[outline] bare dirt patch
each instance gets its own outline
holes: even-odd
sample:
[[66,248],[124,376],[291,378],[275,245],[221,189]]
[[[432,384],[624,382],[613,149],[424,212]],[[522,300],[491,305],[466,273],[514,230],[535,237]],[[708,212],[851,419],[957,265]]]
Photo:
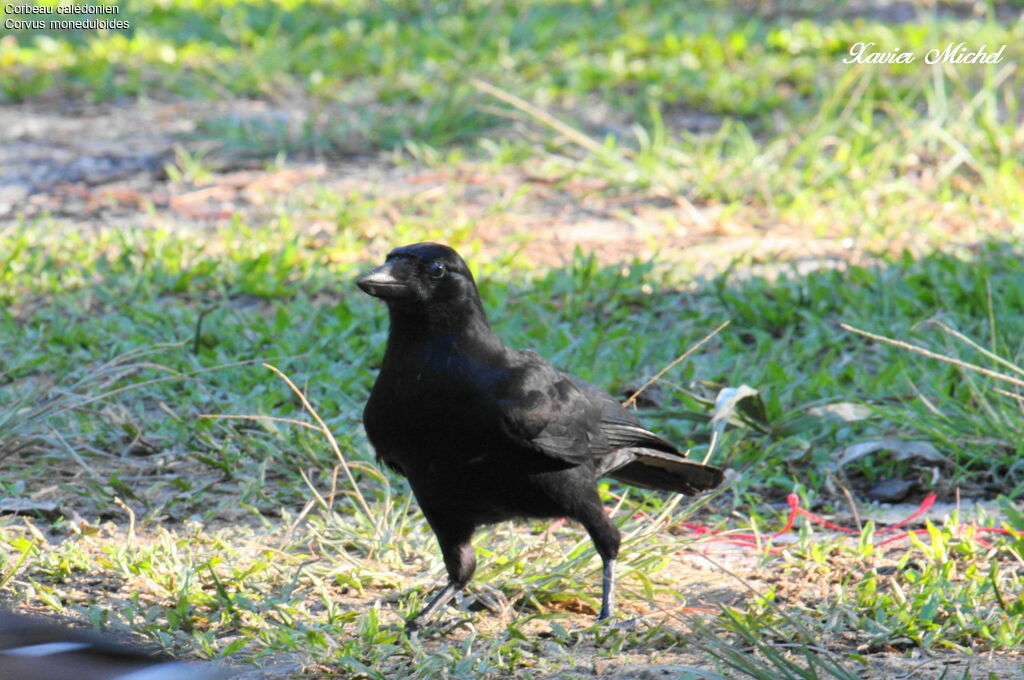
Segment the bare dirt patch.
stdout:
[[[392,154],[294,158],[283,164],[216,150],[217,144],[196,138],[206,122],[227,116],[287,116],[255,101],[74,106],[39,103],[0,106],[0,222],[45,217],[80,231],[113,227],[154,228],[197,228],[214,232],[237,216],[256,225],[288,215],[298,216],[311,237],[321,240],[338,237],[337,206],[325,206],[323,196],[352,197],[360,203],[360,215],[343,228],[360,230],[367,244],[366,258],[374,259],[391,247],[397,223],[450,224],[459,241],[467,231],[490,256],[515,251],[532,263],[564,265],[577,247],[609,264],[658,256],[661,261],[685,263],[700,274],[714,274],[737,257],[751,256],[762,262],[795,261],[810,269],[869,258],[866,253],[920,246],[923,236],[910,231],[879,242],[859,242],[841,222],[828,229],[801,224],[754,205],[737,210],[648,193],[621,194],[600,179],[552,177],[539,165],[493,167],[469,161],[434,169],[415,162],[396,165]],[[942,206],[907,206],[908,210],[942,219]],[[950,215],[950,231],[969,228]],[[190,177],[190,163],[201,168]]]

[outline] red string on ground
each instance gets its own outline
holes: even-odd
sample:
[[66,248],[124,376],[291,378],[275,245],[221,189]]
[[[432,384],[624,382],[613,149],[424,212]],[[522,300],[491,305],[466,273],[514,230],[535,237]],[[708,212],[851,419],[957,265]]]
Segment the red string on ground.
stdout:
[[[859,530],[837,525],[814,513],[802,508],[797,494],[791,494],[786,498],[790,509],[785,525],[778,531],[766,536],[751,534],[739,534],[716,530],[698,524],[684,523],[683,526],[692,531],[694,537],[707,537],[706,541],[740,546],[777,554],[782,551],[771,545],[771,541],[784,535],[793,530],[797,517],[802,516],[812,522],[832,530],[847,534],[860,534]],[[904,519],[894,524],[876,530],[876,536],[892,533],[915,521],[932,507],[937,499],[936,493],[930,493],[922,501],[916,510]],[[971,538],[980,545],[987,548],[992,547],[992,543],[975,534],[982,533],[996,533],[1019,538],[1024,534],[1011,529],[992,527],[981,527],[961,524],[956,527],[957,533],[962,533],[966,528],[974,529]],[[914,529],[874,542],[875,546],[880,547],[908,538],[912,534],[927,534],[928,529]]]

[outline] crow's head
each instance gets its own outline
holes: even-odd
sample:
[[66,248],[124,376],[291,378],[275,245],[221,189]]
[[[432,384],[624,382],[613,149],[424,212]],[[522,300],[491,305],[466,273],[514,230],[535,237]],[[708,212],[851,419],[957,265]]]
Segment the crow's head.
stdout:
[[467,304],[479,308],[479,298],[473,278],[466,264],[456,251],[444,245],[425,242],[400,247],[390,251],[384,264],[363,274],[356,283],[366,293],[384,300],[392,307],[430,309],[435,310],[445,307],[464,308]]

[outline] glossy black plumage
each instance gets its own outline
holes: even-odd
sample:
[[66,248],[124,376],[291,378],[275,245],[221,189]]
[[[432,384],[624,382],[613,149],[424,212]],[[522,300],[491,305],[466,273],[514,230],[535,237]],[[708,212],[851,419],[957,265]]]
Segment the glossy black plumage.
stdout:
[[418,502],[439,541],[450,580],[443,590],[408,624],[413,630],[442,606],[471,579],[476,563],[469,539],[478,526],[519,517],[567,517],[581,523],[589,533],[605,566],[600,618],[611,616],[614,579],[613,566],[619,550],[619,533],[605,513],[596,490],[596,481],[604,475],[647,488],[691,494],[719,485],[722,471],[688,460],[673,445],[643,427],[636,418],[605,391],[557,369],[533,351],[519,351],[505,346],[489,327],[471,272],[457,252],[441,244],[419,243],[392,250],[384,264],[366,273],[357,282],[362,290],[387,302],[391,325],[382,366],[364,413],[364,426],[380,460],[407,477]]

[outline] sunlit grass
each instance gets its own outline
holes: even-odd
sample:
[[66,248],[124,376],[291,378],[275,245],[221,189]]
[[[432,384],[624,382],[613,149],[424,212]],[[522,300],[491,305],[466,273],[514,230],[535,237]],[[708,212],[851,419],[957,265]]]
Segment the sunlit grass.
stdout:
[[[44,261],[62,260],[58,275],[9,279],[6,294],[16,301],[47,295],[48,304],[28,303],[5,321],[2,350],[10,397],[3,406],[8,417],[52,394],[74,397],[58,418],[24,422],[33,453],[8,455],[3,495],[41,502],[54,497],[82,518],[49,520],[46,508],[31,525],[9,518],[3,528],[9,556],[0,569],[8,597],[81,612],[101,623],[141,630],[177,652],[257,661],[269,654],[298,653],[304,663],[408,673],[426,661],[390,628],[421,605],[441,575],[437,551],[401,480],[377,471],[358,422],[386,327],[379,309],[350,286],[359,265],[337,265],[295,233],[284,242],[278,230],[243,227],[245,246],[231,251],[196,244],[188,233],[132,233],[131,248],[113,231],[72,249],[31,224],[8,234],[22,244],[21,267],[42,272]],[[827,499],[832,453],[853,442],[886,437],[928,438],[951,462],[939,491],[982,477],[1001,479],[1003,493],[1018,494],[1011,422],[981,456],[971,432],[991,429],[992,408],[958,408],[954,419],[905,418],[914,389],[944,410],[940,396],[951,376],[940,364],[842,332],[839,321],[929,341],[920,321],[941,313],[945,320],[1015,355],[1017,291],[1024,289],[1020,255],[997,242],[966,261],[947,253],[813,274],[700,283],[681,281],[673,270],[641,262],[625,270],[580,258],[565,270],[502,272],[481,261],[483,293],[498,332],[515,346],[532,346],[568,368],[614,390],[649,376],[706,333],[711,320],[731,318],[733,325],[660,382],[662,406],[643,415],[654,427],[702,456],[709,442],[710,401],[721,386],[751,384],[764,400],[764,422],[727,428],[713,460],[746,470],[728,494],[711,503],[717,513],[747,513],[763,530],[778,522],[758,501],[793,491]],[[836,610],[848,613],[828,624],[934,648],[1012,649],[1020,584],[1013,571],[980,569],[992,559],[945,529],[904,553],[907,563],[935,566],[899,570],[899,580],[865,580],[860,556],[814,557],[827,547],[806,535],[795,569],[827,563]],[[486,530],[477,540],[482,568],[469,594],[494,610],[460,615],[489,631],[480,644],[456,654],[457,645],[428,661],[454,673],[537,664],[536,651],[521,649],[516,627],[591,611],[598,593],[597,562],[578,528]],[[624,506],[624,531],[642,536],[624,552],[622,600],[658,609],[674,590],[659,574],[687,544],[667,532],[651,532],[649,515],[665,511],[670,526],[682,519],[663,496],[633,492]],[[364,515],[322,437],[283,422],[200,419],[201,414],[306,418],[286,387],[258,362],[279,364],[306,393],[333,431],[371,512]],[[810,406],[852,400],[879,406],[873,416],[852,423],[810,413]],[[120,352],[172,341],[144,364],[129,364],[109,380],[101,367]],[[908,473],[908,464],[880,456],[865,463],[877,479]],[[739,610],[724,627],[769,625],[767,609]],[[31,481],[45,466],[55,486],[43,492]],[[1014,401],[975,383],[976,399]],[[99,588],[77,585],[98,573],[105,575]],[[67,536],[53,548],[39,530]],[[648,643],[627,635],[616,643],[629,648]],[[929,606],[948,613],[928,624]],[[79,391],[97,399],[83,409]]]
[[[869,11],[859,17],[801,13],[811,4],[649,3],[196,2],[122,2],[129,33],[21,33],[0,37],[0,97],[34,104],[55,97],[128,105],[135,98],[259,99],[281,115],[208,117],[167,161],[168,185],[186,191],[217,183],[223,159],[255,155],[272,173],[298,157],[439,173],[443,191],[395,190],[388,183],[342,191],[315,182],[270,201],[256,218],[243,209],[213,226],[143,210],[122,226],[82,226],[65,216],[20,217],[0,228],[0,499],[22,514],[0,516],[0,604],[77,613],[98,625],[138,631],[175,653],[362,677],[542,677],[625,658],[669,665],[680,677],[851,678],[871,667],[875,654],[1011,652],[1024,645],[1020,534],[977,536],[954,511],[899,547],[877,550],[871,523],[850,539],[805,526],[780,555],[752,553],[730,601],[690,601],[676,578],[686,553],[708,548],[682,522],[688,518],[709,528],[769,534],[785,520],[774,505],[791,492],[823,514],[839,513],[882,480],[907,480],[948,500],[1002,497],[966,524],[1021,532],[1023,408],[1018,385],[991,374],[1021,375],[1024,352],[1024,255],[1015,241],[1022,224],[1020,21],[999,21],[992,8],[968,20],[936,9],[918,20],[892,24]],[[642,418],[699,458],[730,467],[731,485],[690,518],[686,503],[605,483],[601,488],[625,534],[620,601],[626,613],[669,617],[638,629],[589,627],[599,592],[598,561],[581,529],[547,523],[503,525],[479,533],[480,571],[458,609],[446,613],[446,636],[410,642],[397,628],[444,578],[437,548],[402,479],[379,469],[359,423],[387,331],[384,311],[352,286],[353,275],[396,244],[429,239],[450,242],[468,258],[496,331],[512,346],[528,347],[623,398],[725,320],[730,326],[657,382]],[[516,215],[558,212],[566,205],[647,233],[651,260],[577,252],[555,268],[533,257],[532,234],[505,228]],[[852,40],[918,50],[967,39],[1008,48],[1005,63],[989,66],[852,66],[841,63]],[[663,244],[723,242],[736,233],[827,241],[841,254],[832,260],[741,251],[707,261]],[[844,468],[836,463],[850,444],[888,440],[925,442],[937,453],[927,464],[881,449]],[[306,427],[308,408],[264,363],[287,374],[333,434],[337,448]],[[742,386],[755,407],[712,422],[722,391]],[[844,330],[841,323],[926,349],[927,355]],[[700,670],[673,663],[682,653],[703,655]]]

